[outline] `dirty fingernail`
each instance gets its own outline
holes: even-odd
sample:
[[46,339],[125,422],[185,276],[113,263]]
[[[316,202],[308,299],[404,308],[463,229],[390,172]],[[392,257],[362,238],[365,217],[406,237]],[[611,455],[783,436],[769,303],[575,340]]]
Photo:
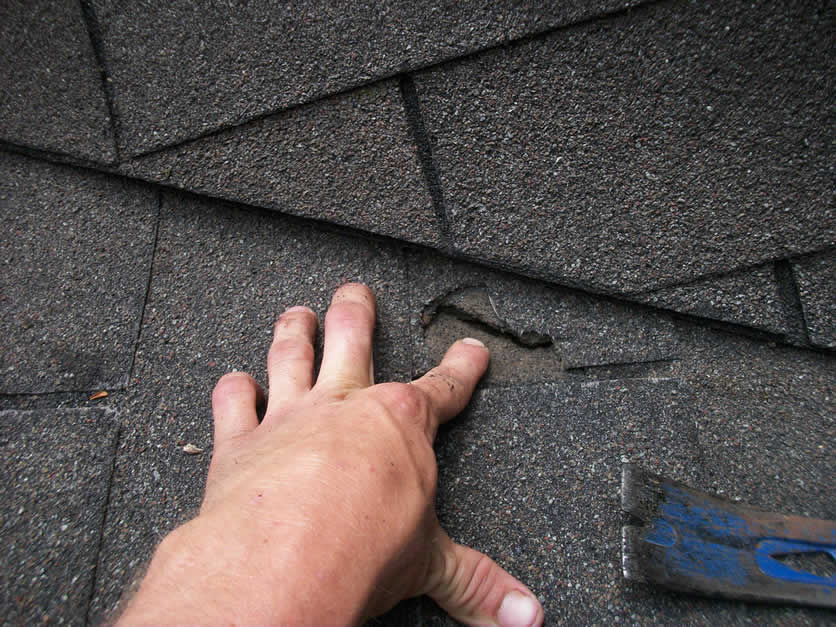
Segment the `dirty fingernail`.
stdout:
[[534,625],[538,614],[539,606],[537,602],[532,597],[523,594],[518,591],[510,591],[504,598],[497,614],[497,620],[501,627],[530,627]]
[[284,314],[285,313],[308,312],[313,313],[313,312],[309,307],[303,306],[294,306],[285,310]]
[[484,348],[486,348],[485,347],[484,343],[483,343],[477,339],[468,337],[463,339],[462,338],[462,342],[466,344],[478,346]]

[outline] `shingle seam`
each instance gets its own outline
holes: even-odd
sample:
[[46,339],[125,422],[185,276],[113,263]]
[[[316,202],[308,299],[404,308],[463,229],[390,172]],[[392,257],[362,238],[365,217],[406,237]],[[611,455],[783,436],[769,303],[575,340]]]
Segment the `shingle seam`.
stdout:
[[[415,250],[444,255],[450,259],[521,277],[611,301],[663,312],[681,320],[691,321],[696,324],[709,325],[716,329],[762,341],[799,346],[782,335],[739,324],[714,319],[632,300],[629,295],[608,292],[562,277],[549,275],[535,269],[510,265],[483,259],[460,251],[440,249],[424,244],[407,241],[393,236],[375,233],[356,227],[328,222],[321,219],[286,213],[238,201],[224,199],[126,175],[111,169],[103,168],[98,164],[66,160],[56,153],[5,146],[8,151],[39,159],[62,166],[103,173],[125,180],[141,180],[149,183],[162,192],[168,192],[203,198],[231,206],[272,215],[299,223],[309,224],[320,230],[373,241],[391,242],[409,247]],[[701,279],[715,278],[763,265],[761,264],[701,277]],[[828,248],[792,256],[793,260],[802,259],[819,254]],[[813,346],[803,346],[815,352],[830,352]]]
[[158,244],[160,225],[162,213],[162,197],[163,193],[162,189],[158,187],[156,197],[156,212],[150,257],[145,289],[142,306],[139,313],[136,332],[130,366],[125,384],[126,389],[130,384],[131,379],[132,381],[137,358],[137,354],[145,320],[145,315],[150,295],[154,266]]
[[426,128],[421,110],[416,88],[411,76],[404,74],[400,80],[400,89],[407,120],[416,147],[421,168],[431,197],[439,231],[445,250],[449,251],[453,250],[453,244],[449,217],[445,208],[440,176],[433,159],[432,152],[432,141]]
[[101,172],[112,172],[113,164],[99,162],[60,152],[18,144],[6,140],[0,139],[0,152],[12,153],[58,165],[76,166]]
[[[398,251],[403,265],[404,279],[406,284],[407,298],[407,302],[411,303],[415,302],[415,296],[410,269],[410,265],[408,261],[407,249],[403,247]],[[411,377],[415,374],[416,362],[415,348],[410,341],[408,348],[409,369],[408,371]],[[408,315],[415,315],[415,312],[409,311]],[[407,322],[411,325],[411,319]]]
[[782,302],[785,313],[791,326],[800,329],[803,336],[803,341],[810,345],[810,334],[797,282],[789,259],[782,259],[774,263],[775,278],[778,288],[778,292]]
[[518,37],[490,43],[481,47],[476,47],[463,54],[438,57],[426,63],[404,64],[396,70],[388,72],[367,80],[360,80],[326,90],[311,97],[274,107],[253,115],[244,117],[234,122],[223,123],[204,132],[145,149],[134,151],[126,151],[126,160],[139,158],[166,151],[215,136],[230,130],[260,121],[264,119],[358,90],[401,77],[406,73],[415,73],[429,71],[449,64],[462,62],[497,49],[525,44],[535,40],[548,38],[556,33],[585,27],[591,23],[619,18],[639,10],[648,10],[656,5],[669,3],[674,0],[639,0],[633,5],[608,12],[604,11],[567,23],[532,31]]
[[90,0],[80,0],[82,15],[91,44],[101,80],[101,84],[106,103],[113,140],[114,158],[114,163],[121,162],[120,131],[116,111],[115,98],[112,81],[106,59],[100,25],[93,6]]
[[105,498],[101,513],[101,524],[97,541],[96,558],[91,578],[84,621],[85,626],[91,625],[91,614],[96,592],[98,588],[98,579],[101,571],[100,566],[102,562],[102,553],[105,542],[105,532],[115,477],[116,463],[122,431],[120,422],[116,416],[116,428],[111,447],[111,461]]

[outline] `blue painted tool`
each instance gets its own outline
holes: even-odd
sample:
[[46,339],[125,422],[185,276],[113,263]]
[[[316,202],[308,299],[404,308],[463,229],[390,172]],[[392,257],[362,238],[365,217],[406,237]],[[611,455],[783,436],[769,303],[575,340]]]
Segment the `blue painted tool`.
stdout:
[[813,605],[836,608],[836,568],[831,567],[829,572],[812,572],[791,564],[785,557],[817,555],[829,564],[836,564],[836,522],[768,512],[717,497],[626,464],[622,476],[622,509],[644,522],[643,526],[623,526],[623,572],[626,579],[652,583],[687,592],[735,599]]

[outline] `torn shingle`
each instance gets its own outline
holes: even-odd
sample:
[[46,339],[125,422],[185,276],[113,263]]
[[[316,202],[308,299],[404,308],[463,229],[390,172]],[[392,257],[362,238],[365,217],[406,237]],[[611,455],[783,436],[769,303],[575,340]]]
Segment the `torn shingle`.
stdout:
[[13,624],[52,624],[61,622],[84,624],[93,583],[115,449],[118,426],[114,412],[104,409],[72,409],[0,412],[0,534],[4,540],[0,561],[0,603],[4,621]]
[[[435,258],[420,251],[407,256],[412,286],[413,336],[415,344],[415,375],[420,374],[436,364],[449,344],[464,335],[470,335],[485,342],[493,352],[491,371],[485,380],[491,383],[551,381],[565,377],[567,371],[602,366],[611,366],[676,359],[679,351],[675,328],[670,320],[645,308],[528,280],[449,259]],[[540,341],[541,346],[526,346],[518,339],[525,336],[550,340],[550,344]],[[436,316],[443,318],[444,324],[432,323]],[[462,297],[481,293],[480,299]]]
[[113,74],[116,108],[119,116],[124,153],[135,155],[343,90],[529,34],[636,4],[641,0],[575,0],[559,2],[499,3],[482,0],[455,2],[333,3],[326,0],[303,0],[291,3],[255,2],[233,6],[215,2],[197,9],[188,0],[167,1],[164,12],[153,3],[129,3],[113,0],[92,0],[102,30],[103,50]]
[[115,159],[115,143],[100,71],[78,0],[6,0],[0,4],[0,129],[0,139],[16,144],[61,153],[107,164]]
[[811,343],[817,346],[827,348],[836,348],[836,253],[832,252],[792,262],[792,268],[801,302],[808,335]]
[[833,14],[810,2],[775,4],[665,2],[656,4],[417,74],[415,81],[457,250],[466,255],[536,276],[618,294],[645,291],[747,267],[794,252],[818,250],[836,238],[832,177],[834,77]]
[[4,253],[0,275],[0,302],[5,310],[0,322],[3,349],[0,353],[0,393],[30,393],[121,388],[127,381],[144,302],[153,249],[157,210],[156,193],[147,186],[71,167],[57,166],[18,155],[0,153],[0,209],[5,223],[0,240]]
[[170,149],[132,160],[121,167],[121,171],[132,176],[218,197],[435,246],[441,245],[430,196],[426,188],[409,132],[397,83],[390,81],[328,99]]

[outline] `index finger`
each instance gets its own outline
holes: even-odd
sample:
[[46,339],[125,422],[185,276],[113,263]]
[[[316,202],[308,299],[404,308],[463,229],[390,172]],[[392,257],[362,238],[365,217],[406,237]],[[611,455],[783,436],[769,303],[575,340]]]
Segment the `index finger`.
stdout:
[[479,341],[469,337],[454,343],[448,350],[439,365],[412,383],[426,394],[435,423],[432,427],[433,435],[438,425],[446,422],[460,413],[467,405],[479,380],[487,369],[489,361],[489,350]]

